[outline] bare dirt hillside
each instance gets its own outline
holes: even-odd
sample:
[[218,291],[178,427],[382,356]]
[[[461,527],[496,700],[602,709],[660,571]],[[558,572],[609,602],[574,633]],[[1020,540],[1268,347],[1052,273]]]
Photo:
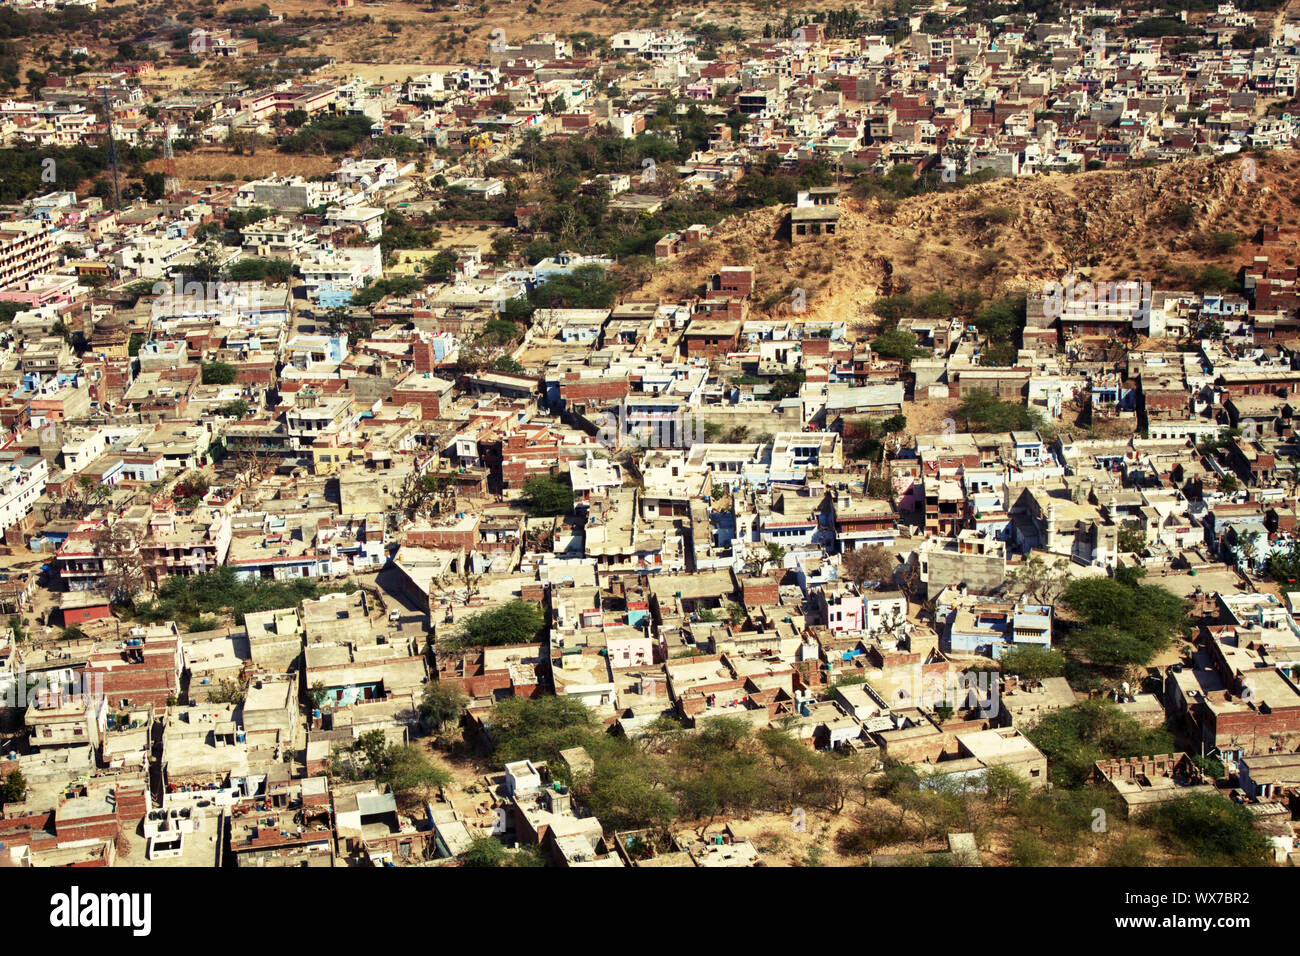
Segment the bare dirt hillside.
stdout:
[[[336,59],[343,65],[377,63],[403,66],[440,64],[485,58],[487,42],[495,35],[513,44],[538,33],[590,33],[603,38],[623,30],[653,27],[688,29],[706,23],[738,27],[751,36],[760,36],[765,24],[780,21],[784,13],[765,3],[736,0],[723,4],[708,2],[665,5],[651,0],[640,2],[612,2],[608,0],[513,0],[420,4],[412,2],[358,2],[350,8],[339,8],[324,0],[283,0],[272,6],[287,18],[328,14],[336,21],[313,32],[313,51]],[[841,0],[811,0],[800,7],[801,15],[843,7]],[[218,10],[252,5],[253,0],[220,0]],[[876,6],[874,2],[861,6],[864,15]],[[399,29],[392,33],[390,23]]]
[[[945,193],[931,193],[900,200],[843,198],[838,237],[792,247],[780,231],[788,207],[763,208],[720,223],[707,246],[683,259],[658,268],[640,293],[647,296],[680,294],[698,285],[721,265],[756,265],[758,311],[778,314],[797,310],[796,290],[802,289],[808,315],[870,321],[870,304],[883,293],[976,287],[989,294],[1057,279],[1071,268],[1086,272],[1096,281],[1143,277],[1166,287],[1187,287],[1191,275],[1212,263],[1234,270],[1261,250],[1252,242],[1263,225],[1278,225],[1285,234],[1295,219],[1300,196],[1300,152],[1280,151],[1253,158],[1189,159],[1144,169],[1048,175],[1030,179],[1000,179]],[[1296,265],[1300,258],[1293,244],[1266,249],[1274,261]]]
[[[236,181],[274,175],[300,175],[308,177],[326,175],[337,168],[337,160],[328,156],[280,153],[273,148],[263,148],[252,154],[234,155],[224,149],[213,148],[178,154],[174,161],[178,176],[186,186],[201,186],[207,182],[220,179],[224,176],[233,176]],[[145,165],[147,171],[162,171],[167,166],[162,159],[148,161]]]

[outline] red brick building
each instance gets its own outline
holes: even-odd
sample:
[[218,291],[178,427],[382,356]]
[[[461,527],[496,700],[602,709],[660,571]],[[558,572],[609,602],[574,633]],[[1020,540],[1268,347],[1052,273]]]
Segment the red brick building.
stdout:
[[164,634],[126,639],[126,646],[120,650],[109,644],[100,645],[90,656],[86,668],[87,681],[92,688],[100,689],[113,708],[151,706],[161,713],[168,704],[168,700],[178,694],[181,674],[184,665],[182,643],[178,634]]

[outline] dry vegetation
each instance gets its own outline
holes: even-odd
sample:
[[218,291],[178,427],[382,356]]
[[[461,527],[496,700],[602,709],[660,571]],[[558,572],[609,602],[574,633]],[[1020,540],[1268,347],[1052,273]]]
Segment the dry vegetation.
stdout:
[[[713,240],[697,254],[657,270],[641,292],[651,296],[681,294],[724,265],[754,264],[757,269],[757,297],[776,314],[789,310],[793,289],[804,288],[809,315],[863,320],[876,297],[909,288],[924,291],[977,286],[988,295],[1058,278],[1070,268],[1086,269],[1096,281],[1141,277],[1175,289],[1187,280],[1178,270],[1195,270],[1212,261],[1234,270],[1257,252],[1250,241],[1263,225],[1294,223],[1300,203],[1300,153],[1289,149],[1256,157],[1256,182],[1244,180],[1239,159],[1191,159],[1145,169],[1048,175],[1032,179],[996,180],[952,192],[928,194],[895,201],[844,199],[838,237],[796,246],[778,240],[785,209],[766,208],[726,221],[714,230]],[[1206,244],[1214,233],[1235,233],[1243,241],[1230,252],[1218,253]],[[1275,261],[1300,264],[1300,252],[1270,249]],[[1186,229],[1179,215],[1191,215]]]
[[[334,157],[303,154],[287,154],[278,152],[272,148],[265,148],[253,154],[235,155],[224,149],[205,149],[176,155],[175,164],[178,176],[187,185],[200,186],[208,182],[217,181],[224,175],[233,175],[237,181],[241,181],[273,175],[300,175],[306,177],[326,175],[338,167]],[[155,160],[145,164],[149,171],[161,170],[164,166],[163,160]]]

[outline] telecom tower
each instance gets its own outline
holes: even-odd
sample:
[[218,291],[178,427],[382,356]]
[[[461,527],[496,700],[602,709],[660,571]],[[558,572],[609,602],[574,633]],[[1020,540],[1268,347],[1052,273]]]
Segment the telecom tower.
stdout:
[[109,158],[113,176],[113,183],[114,211],[121,207],[118,162],[113,125],[113,112],[110,93],[105,91],[103,99],[104,103],[108,150]]
[[176,129],[175,125],[169,123],[166,128],[164,143],[163,160],[165,180],[164,185],[164,193],[168,196],[173,196],[180,191],[180,187],[174,158],[172,142]]

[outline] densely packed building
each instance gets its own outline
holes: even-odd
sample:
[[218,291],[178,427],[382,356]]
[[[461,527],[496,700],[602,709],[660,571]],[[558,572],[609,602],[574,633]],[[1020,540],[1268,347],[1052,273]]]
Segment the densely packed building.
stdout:
[[[989,179],[1292,145],[1297,118],[1262,107],[1295,96],[1300,26],[1284,21],[1262,47],[1233,44],[1263,25],[1228,3],[1196,18],[1214,44],[1193,49],[1130,29],[1142,16],[1108,9],[996,33],[940,2],[846,37],[817,22],[704,59],[696,35],[639,29],[610,36],[605,59],[548,34],[492,48],[485,61],[390,84],[309,76],[265,89],[170,90],[141,64],[49,79],[33,99],[0,102],[0,137],[25,149],[286,135],[283,119],[366,118],[369,136],[411,141],[402,156],[342,155],[327,175],[164,183],[158,195],[127,200],[56,189],[4,209],[0,241],[0,532],[4,533],[1,776],[25,782],[4,801],[0,854],[19,865],[111,865],[142,841],[144,859],[256,866],[396,865],[463,855],[485,834],[536,847],[555,865],[639,866],[641,838],[615,834],[576,801],[572,780],[592,764],[582,747],[500,763],[486,779],[425,793],[415,810],[357,762],[367,746],[404,746],[428,734],[428,689],[453,688],[466,741],[490,742],[499,702],[557,697],[580,703],[611,733],[637,739],[665,721],[692,732],[719,718],[788,731],[807,748],[978,779],[1007,768],[1033,790],[1048,783],[1048,759],[1027,734],[1044,715],[1103,694],[1143,726],[1171,725],[1239,782],[1229,799],[1266,810],[1300,791],[1300,593],[1278,576],[1296,550],[1300,308],[1288,226],[1264,230],[1238,293],[1157,287],[1139,277],[1103,287],[1068,276],[1028,295],[1008,365],[981,362],[984,335],[956,315],[899,321],[919,349],[907,362],[881,352],[851,319],[763,308],[753,265],[729,265],[689,292],[611,294],[603,304],[544,299],[545,291],[612,268],[619,257],[559,246],[522,256],[506,241],[548,210],[518,203],[503,167],[532,141],[641,137],[661,104],[699,104],[709,121],[702,144],[674,168],[675,192],[723,193],[764,163]],[[1139,686],[1074,688],[1065,676],[1030,677],[1011,668],[1059,645],[1059,595],[1033,576],[1157,581],[1192,608],[1188,660],[1151,665]],[[1184,790],[1213,789],[1187,753],[1113,757],[1094,769],[1132,813]],[[720,817],[711,836],[680,828],[656,852],[676,866],[753,866],[763,853]],[[782,211],[792,247],[840,236],[842,190],[813,184]],[[574,185],[637,217],[664,205],[650,166]],[[924,410],[976,400],[1022,407],[1033,415],[1011,428],[959,431]],[[525,604],[543,621],[524,641],[463,640],[466,625]],[[710,225],[690,223],[653,239],[650,261],[671,265],[709,240]],[[203,57],[255,57],[258,41],[197,27],[186,52]],[[466,229],[398,244],[386,241],[420,215]],[[1270,830],[1277,860],[1294,854],[1294,834]]]

